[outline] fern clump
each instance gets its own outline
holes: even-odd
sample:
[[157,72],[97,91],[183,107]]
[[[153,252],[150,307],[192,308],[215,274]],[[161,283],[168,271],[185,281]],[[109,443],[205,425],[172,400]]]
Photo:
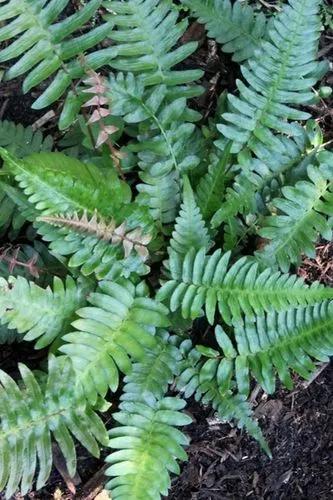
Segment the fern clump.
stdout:
[[[52,470],[52,449],[56,444],[63,456],[69,478],[75,475],[77,462],[74,439],[96,458],[102,449],[107,461],[105,491],[115,500],[158,500],[168,495],[173,474],[179,474],[189,441],[185,427],[194,421],[185,409],[188,397],[210,407],[223,419],[246,431],[271,458],[275,448],[268,443],[251,409],[251,392],[255,384],[269,395],[281,384],[291,390],[296,376],[311,380],[319,363],[326,363],[333,354],[333,288],[303,279],[297,269],[304,255],[314,258],[317,240],[333,238],[333,157],[319,127],[309,112],[321,93],[315,89],[328,64],[318,58],[321,0],[289,0],[272,14],[240,0],[183,0],[179,3],[168,0],[90,0],[74,7],[68,0],[0,0],[0,62],[5,63],[5,79],[22,76],[24,93],[34,89],[35,109],[54,104],[60,132],[45,136],[41,131],[4,120],[0,122],[1,181],[0,186],[0,343],[25,355],[24,364],[0,371],[0,490],[8,499],[19,490],[23,496],[44,486]],[[197,42],[187,42],[189,18],[194,17],[205,26],[208,37],[241,66],[235,92],[219,96],[216,114],[199,112],[203,72],[196,67]],[[58,114],[64,93],[68,92],[60,118]],[[26,353],[39,348],[39,359]]]

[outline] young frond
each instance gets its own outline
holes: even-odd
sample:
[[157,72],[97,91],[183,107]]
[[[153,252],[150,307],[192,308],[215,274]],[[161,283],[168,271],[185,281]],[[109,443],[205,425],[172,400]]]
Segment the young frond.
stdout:
[[235,324],[234,334],[236,350],[231,346],[231,342],[227,335],[220,329],[221,346],[225,356],[224,361],[235,375],[239,391],[247,397],[250,389],[250,374],[254,377],[267,393],[273,393],[275,389],[275,382],[277,376],[287,388],[292,389],[293,385],[290,369],[305,379],[309,379],[317,367],[312,360],[326,362],[333,353],[333,338],[332,334],[333,312],[333,302],[325,301],[319,304],[278,312],[270,312],[263,316],[258,316],[253,319],[247,317]]
[[0,21],[5,23],[0,29],[0,42],[15,40],[0,51],[0,63],[14,59],[15,63],[9,68],[5,75],[8,80],[27,74],[23,82],[23,91],[26,93],[56,73],[52,82],[33,104],[33,108],[38,109],[48,106],[61,97],[74,80],[80,78],[85,74],[86,68],[96,69],[110,61],[112,49],[102,49],[89,53],[82,61],[78,57],[88,50],[97,46],[100,42],[109,37],[112,29],[112,22],[105,22],[89,30],[83,34],[74,37],[70,36],[86,26],[95,15],[103,0],[90,0],[79,10],[70,16],[57,21],[68,4],[70,0],[10,0],[7,4],[0,6]]
[[197,17],[199,22],[205,25],[208,32],[208,36],[214,39],[221,44],[224,52],[233,54],[232,57],[235,62],[242,62],[250,58],[258,47],[259,43],[266,33],[266,16],[262,13],[255,13],[254,8],[238,0],[232,4],[230,0],[182,0],[182,4],[189,8],[193,16]]
[[312,88],[327,70],[326,62],[317,62],[318,52],[318,44],[321,28],[319,12],[320,0],[289,0],[289,4],[275,17],[270,27],[267,40],[261,41],[260,46],[251,59],[242,68],[242,72],[245,82],[236,81],[240,96],[228,95],[229,107],[228,112],[222,115],[223,122],[217,127],[224,137],[233,141],[233,152],[239,152],[245,145],[253,150],[258,145],[264,144],[274,151],[283,152],[283,143],[273,132],[277,132],[297,137],[301,133],[299,125],[293,122],[297,120],[304,120],[310,117],[308,113],[295,109],[295,105],[311,103],[314,97]]
[[262,251],[257,253],[258,258],[268,262],[276,261],[281,269],[286,272],[292,263],[298,265],[302,252],[312,258],[315,256],[315,243],[320,235],[330,241],[332,234],[333,196],[333,155],[330,156],[330,164],[324,163],[317,167],[310,165],[307,170],[309,180],[299,181],[293,186],[286,186],[282,187],[283,198],[277,198],[273,200],[273,206],[278,210],[278,214],[269,216],[264,219],[259,234],[270,241]]
[[76,469],[76,452],[72,435],[94,456],[99,457],[99,443],[107,446],[107,434],[102,421],[89,406],[84,398],[70,381],[75,379],[75,375],[69,359],[54,358],[52,355],[49,359],[47,381],[38,382],[32,372],[23,364],[18,365],[23,380],[19,387],[11,377],[4,372],[0,370],[0,491],[6,490],[6,498],[10,499],[19,487],[22,495],[26,495],[31,487],[37,470],[37,489],[41,488],[49,478],[52,466],[52,437],[56,441],[65,459],[67,468],[70,476],[74,476]]
[[88,399],[94,404],[98,394],[104,396],[109,388],[113,391],[117,390],[119,382],[118,370],[128,374],[131,370],[131,358],[137,361],[145,358],[145,349],[154,347],[156,343],[153,335],[156,327],[164,327],[169,325],[167,308],[159,303],[149,298],[138,295],[134,286],[128,279],[123,284],[107,281],[99,282],[97,291],[89,295],[88,300],[89,306],[76,311],[79,319],[71,323],[77,330],[64,336],[65,344],[61,346],[60,350],[71,357],[74,367],[78,374],[78,379]]
[[306,285],[303,280],[292,274],[283,274],[267,268],[262,272],[255,261],[248,257],[242,257],[230,266],[230,251],[222,255],[220,248],[211,255],[206,255],[206,248],[198,251],[192,249],[183,257],[174,252],[170,252],[169,268],[171,276],[170,280],[163,284],[157,295],[158,300],[169,302],[172,313],[180,309],[183,317],[193,319],[202,315],[204,306],[209,323],[213,325],[217,306],[224,321],[230,324],[234,321],[240,320],[243,313],[250,318],[255,315],[274,310],[278,311],[299,305],[311,304],[333,297],[333,290],[315,282],[310,286]]
[[15,278],[11,277],[7,280],[0,278],[0,307],[1,323],[11,329],[16,329],[23,339],[27,341],[36,341],[35,348],[40,349],[46,347],[56,339],[61,337],[69,331],[71,322],[75,317],[76,310],[86,304],[86,296],[89,290],[86,286],[76,282],[68,276],[65,284],[58,278],[54,278],[53,287],[44,289],[22,277]]
[[203,217],[207,222],[217,210],[220,208],[223,194],[225,190],[226,177],[227,177],[226,173],[227,167],[230,161],[230,156],[231,142],[225,148],[222,154],[219,158],[215,158],[213,162],[209,164],[207,173],[200,178],[196,191],[196,198]]
[[207,229],[195,200],[193,191],[188,178],[185,176],[183,180],[183,202],[178,216],[175,222],[174,230],[170,242],[170,247],[179,254],[185,255],[192,247],[198,250],[201,248],[209,248],[210,240]]

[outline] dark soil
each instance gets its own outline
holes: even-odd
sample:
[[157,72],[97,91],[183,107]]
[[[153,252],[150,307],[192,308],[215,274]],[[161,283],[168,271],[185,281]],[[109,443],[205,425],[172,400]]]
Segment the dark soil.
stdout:
[[294,392],[289,393],[281,390],[272,398],[267,399],[264,394],[258,397],[255,412],[259,418],[273,454],[272,461],[263,453],[252,439],[227,425],[216,424],[208,419],[200,408],[191,408],[198,421],[190,427],[191,444],[188,450],[189,462],[184,466],[181,476],[175,480],[169,499],[176,500],[268,499],[272,500],[289,499],[333,499],[333,404],[332,400],[333,380],[333,366],[329,366],[305,391],[300,382]]

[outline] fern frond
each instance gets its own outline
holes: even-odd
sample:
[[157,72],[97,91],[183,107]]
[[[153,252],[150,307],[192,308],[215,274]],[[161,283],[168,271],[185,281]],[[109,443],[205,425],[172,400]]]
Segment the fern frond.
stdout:
[[[223,334],[228,351],[223,353],[227,357],[223,359],[234,369],[239,391],[247,397],[250,386],[250,373],[267,393],[273,393],[275,389],[275,382],[277,376],[287,388],[291,389],[293,384],[289,370],[294,371],[304,378],[308,380],[316,369],[313,359],[323,362],[328,361],[333,352],[332,324],[333,320],[333,302],[325,301],[316,305],[287,310],[279,313],[271,312],[253,319],[247,317],[235,324],[234,334],[236,349],[230,349],[230,341],[227,336]],[[224,351],[224,343],[222,342],[221,346]]]
[[258,144],[264,144],[274,151],[283,152],[283,142],[271,131],[293,136],[300,136],[300,126],[293,121],[309,119],[309,114],[295,109],[295,105],[313,102],[314,95],[311,89],[327,70],[326,62],[317,62],[318,44],[321,28],[319,12],[320,0],[290,0],[288,5],[275,17],[270,28],[267,41],[261,41],[259,49],[246,65],[242,66],[242,73],[246,83],[237,80],[239,96],[228,95],[229,111],[222,115],[223,123],[217,126],[224,137],[233,141],[233,152],[237,152],[247,145],[251,150]]
[[217,158],[208,166],[208,170],[205,175],[200,178],[196,191],[196,198],[202,214],[205,220],[209,220],[212,216],[220,207],[223,194],[225,190],[225,185],[227,178],[226,170],[230,159],[230,155],[231,143],[225,147],[221,157]]
[[255,158],[240,158],[240,164],[234,167],[240,169],[234,178],[232,186],[226,188],[225,200],[220,203],[212,219],[211,224],[215,228],[232,217],[238,214],[244,215],[257,213],[263,210],[263,206],[270,201],[279,188],[285,181],[292,170],[300,165],[305,158],[309,162],[312,154],[307,151],[307,145],[305,137],[294,140],[280,135],[280,139],[283,143],[284,149],[282,153],[275,152],[266,147],[255,148]]
[[170,247],[179,254],[184,255],[192,248],[198,250],[201,248],[208,248],[210,243],[210,239],[199,209],[195,200],[193,191],[188,178],[184,175],[183,184],[183,203],[182,203],[178,218],[176,220],[175,226],[170,243]]
[[270,240],[261,252],[257,252],[258,258],[271,262],[276,261],[283,271],[288,271],[291,264],[299,264],[302,252],[311,257],[315,257],[315,243],[320,235],[330,241],[332,237],[332,222],[329,218],[333,216],[333,163],[329,164],[322,164],[318,167],[310,165],[307,170],[309,180],[299,181],[293,186],[284,186],[282,190],[283,198],[277,198],[273,200],[273,205],[278,211],[278,215],[267,216],[263,221],[263,226],[259,232],[261,236]]
[[0,122],[0,147],[5,148],[19,158],[22,158],[33,153],[44,151],[51,151],[53,147],[53,138],[49,135],[44,138],[42,132],[39,130],[34,131],[31,126],[25,127],[23,125],[5,120]]
[[232,59],[237,62],[242,62],[251,57],[259,46],[259,43],[266,33],[266,16],[262,13],[255,13],[252,7],[238,0],[232,4],[229,0],[182,0],[182,4],[187,6],[193,16],[197,17],[199,22],[205,25],[208,32],[208,36],[214,39],[221,44],[224,52],[233,54]]
[[116,476],[106,486],[111,489],[112,498],[142,499],[147,498],[155,499],[160,498],[160,494],[166,494],[170,485],[169,473],[179,473],[179,469],[176,459],[186,459],[186,455],[182,448],[188,441],[184,434],[177,430],[176,426],[189,424],[191,419],[179,412],[184,406],[184,402],[177,398],[164,398],[177,370],[181,354],[166,331],[159,331],[155,338],[156,344],[146,351],[145,357],[139,363],[135,363],[130,374],[125,377],[125,384],[121,398],[120,411],[113,416],[122,427],[113,428],[110,433],[111,438],[110,447],[120,451],[113,451],[105,460],[113,465],[107,471],[107,475]]
[[151,239],[151,234],[143,234],[140,228],[128,231],[125,222],[118,226],[116,226],[115,220],[108,223],[98,217],[97,211],[89,220],[86,211],[80,218],[76,212],[74,215],[44,216],[37,219],[59,227],[67,227],[79,232],[91,234],[95,236],[99,239],[116,245],[123,244],[125,258],[129,256],[133,249],[136,251],[143,261],[147,259],[148,255],[148,251],[146,247]]
[[88,290],[84,285],[77,283],[71,278],[67,277],[65,285],[59,278],[54,278],[53,289],[49,287],[44,289],[22,277],[10,277],[7,281],[0,277],[0,305],[1,323],[11,329],[16,329],[23,339],[27,341],[37,340],[35,346],[38,350],[50,344],[56,339],[69,331],[71,321],[74,319],[76,310],[85,304]]
[[103,422],[87,404],[82,395],[75,389],[75,385],[67,382],[76,378],[69,359],[65,360],[56,359],[52,355],[49,359],[47,383],[39,384],[33,373],[23,364],[19,365],[23,385],[19,387],[9,375],[0,370],[0,491],[6,490],[6,497],[10,498],[20,486],[22,495],[26,495],[31,487],[38,466],[37,483],[37,489],[41,488],[49,477],[52,465],[52,455],[51,438],[55,439],[65,459],[69,475],[74,476],[76,468],[76,453],[72,435],[94,456],[99,457],[99,443],[106,445],[108,441]]
[[125,384],[121,398],[122,401],[139,401],[152,395],[158,400],[163,398],[177,371],[181,355],[178,348],[172,344],[172,340],[167,332],[163,330],[159,330],[155,337],[155,345],[146,349],[144,359],[140,362],[133,364],[130,374],[124,377]]
[[96,46],[103,40],[109,37],[112,26],[112,22],[107,22],[95,27],[81,35],[71,38],[72,34],[83,28],[93,17],[102,3],[102,0],[91,0],[79,11],[66,18],[56,22],[68,4],[68,0],[33,1],[29,0],[10,0],[8,4],[0,6],[0,21],[6,21],[0,29],[0,41],[8,41],[17,37],[13,42],[0,51],[0,62],[18,59],[5,75],[8,80],[28,73],[23,82],[23,89],[25,93],[56,73],[52,82],[37,100],[33,103],[33,108],[39,109],[51,104],[62,96],[73,80],[81,78],[85,73],[86,68],[95,69],[109,62],[112,55],[112,49],[102,49],[91,53],[86,56],[84,62],[77,59],[79,55]]
[[196,50],[197,43],[193,42],[182,44],[175,48],[187,27],[187,20],[177,22],[179,12],[175,5],[169,0],[162,1],[158,0],[129,0],[125,2],[106,0],[103,5],[111,14],[107,17],[116,25],[110,36],[115,45],[117,56],[108,63],[116,70],[137,73],[143,76],[145,86],[163,84],[169,86],[182,85],[199,79],[203,75],[201,70],[174,70],[173,67],[180,63]]
[[115,500],[125,498],[129,500],[158,500],[163,495],[167,495],[171,484],[169,473],[179,474],[180,470],[176,460],[187,460],[187,455],[182,446],[189,444],[187,437],[175,427],[187,425],[193,421],[190,417],[181,412],[185,405],[183,400],[173,397],[165,397],[157,400],[152,396],[146,401],[134,402],[124,401],[119,406],[121,411],[113,415],[115,419],[122,426],[113,428],[109,433],[110,439],[109,446],[117,451],[108,456],[106,461],[112,464],[106,471],[107,476],[116,476],[105,485],[111,492],[112,496]]
[[[194,168],[199,163],[199,159],[192,147],[187,146],[194,135],[195,127],[191,122],[198,119],[198,114],[186,107],[186,99],[177,89],[171,95],[166,85],[157,85],[150,89],[145,88],[143,76],[137,77],[130,73],[126,75],[120,73],[115,77],[111,77],[109,97],[112,103],[112,113],[118,116],[122,116],[127,123],[134,124],[139,124],[138,143],[132,143],[127,147],[132,151],[137,152],[139,157],[140,177],[143,182],[138,184],[137,188],[140,194],[137,201],[148,206],[154,219],[166,223],[173,222],[177,212],[180,196],[180,174]],[[196,94],[186,92],[186,97]]]
[[280,311],[298,305],[312,304],[333,297],[333,289],[327,288],[315,281],[311,286],[306,285],[303,280],[294,275],[284,274],[276,272],[270,268],[260,271],[257,263],[248,257],[242,257],[229,267],[230,251],[224,254],[218,249],[211,255],[206,255],[206,248],[196,251],[192,249],[183,257],[174,252],[170,252],[169,268],[172,279],[166,282],[157,293],[158,300],[168,301],[172,312],[180,309],[183,317],[193,319],[203,314],[202,310],[204,306],[209,323],[213,324],[217,306],[223,319],[229,324],[241,318],[242,313],[251,318],[255,315],[274,310]]
[[[204,361],[198,350],[188,345],[183,350],[181,344],[180,348],[183,352],[183,360],[180,364],[180,374],[177,380],[177,388],[188,397],[194,394],[197,401],[201,401],[205,404],[210,404],[217,412],[220,418],[231,423],[235,421],[239,429],[245,429],[249,435],[253,437],[267,454],[271,456],[270,450],[259,426],[257,422],[253,417],[250,405],[242,394],[235,394],[229,389],[234,389],[231,382],[232,372],[232,365],[229,360],[224,359],[220,361],[218,358],[212,358]],[[219,353],[215,350],[217,357]]]
[[145,355],[145,348],[153,347],[156,343],[153,335],[155,328],[168,326],[169,322],[167,317],[168,311],[164,306],[153,300],[145,297],[137,296],[135,288],[128,279],[122,284],[105,281],[99,283],[97,292],[89,294],[88,301],[90,306],[77,310],[77,314],[80,318],[71,324],[78,330],[63,337],[67,343],[61,346],[60,350],[71,357],[74,366],[77,371],[79,381],[89,400],[94,403],[98,394],[104,396],[109,388],[113,391],[117,390],[119,379],[118,370],[124,373],[129,373],[131,369],[131,357],[135,360],[143,359]]
[[50,242],[51,251],[59,255],[71,255],[69,262],[70,267],[81,267],[82,274],[89,275],[94,273],[100,278],[122,274],[129,276],[133,271],[143,275],[148,271],[139,255],[131,254],[124,260],[124,253],[118,245],[114,246],[95,235],[86,234],[74,230],[74,222],[69,225],[66,221],[60,228],[38,219],[42,217],[58,217],[59,213],[71,214],[72,219],[77,214],[86,214],[92,219],[97,212],[99,220],[115,221],[118,228],[126,219],[126,230],[134,236],[139,233],[146,242],[146,234],[151,234],[153,222],[146,209],[130,202],[131,194],[129,186],[120,180],[110,171],[106,173],[91,164],[87,165],[59,153],[43,153],[29,156],[22,161],[16,159],[3,149],[2,155],[6,162],[6,166],[14,175],[27,199],[22,205],[23,214],[32,221],[44,240]]

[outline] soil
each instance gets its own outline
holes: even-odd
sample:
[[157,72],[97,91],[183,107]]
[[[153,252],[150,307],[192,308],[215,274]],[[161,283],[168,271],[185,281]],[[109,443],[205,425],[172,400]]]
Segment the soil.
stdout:
[[[189,402],[187,410],[194,418],[194,423],[186,430],[191,440],[188,450],[189,461],[183,465],[181,475],[173,480],[168,500],[240,500],[247,499],[292,500],[333,499],[333,365],[318,365],[318,375],[308,384],[295,378],[295,388],[291,393],[280,388],[272,398],[254,389],[252,396],[253,406],[273,454],[272,461],[263,453],[254,440],[238,430],[217,420],[212,409],[203,408],[193,401]],[[214,112],[217,97],[222,89],[234,90],[235,80],[239,73],[238,67],[231,62],[229,58],[221,54],[214,42],[208,41],[199,24],[193,22],[183,41],[199,40],[199,50],[186,63],[186,67],[200,67],[206,71],[202,83],[207,90],[204,96],[196,99],[194,104],[206,118]],[[92,500],[102,490],[105,451],[99,460],[92,458],[78,445],[78,474],[73,482],[68,477],[55,447],[54,451],[56,468],[54,469],[46,487],[38,493],[32,492],[25,498],[69,500]],[[33,123],[49,110],[31,111],[32,96],[22,96],[19,81],[2,84],[2,94],[0,98],[0,119],[6,119],[27,125]],[[305,259],[297,273],[310,282],[318,279],[329,286],[333,286],[333,243],[322,242],[318,244],[316,259]],[[15,376],[17,361],[23,360],[35,369],[43,356],[43,352],[32,352],[23,342],[18,350],[6,345],[0,352],[0,367]],[[325,142],[333,140],[333,98],[311,106],[311,113],[325,131]],[[321,38],[321,54],[333,61],[333,32],[327,28]],[[333,71],[323,79],[322,85],[333,85]],[[56,117],[43,129],[55,133]],[[111,415],[107,414],[108,426],[112,425]],[[55,106],[57,115],[59,107]]]

